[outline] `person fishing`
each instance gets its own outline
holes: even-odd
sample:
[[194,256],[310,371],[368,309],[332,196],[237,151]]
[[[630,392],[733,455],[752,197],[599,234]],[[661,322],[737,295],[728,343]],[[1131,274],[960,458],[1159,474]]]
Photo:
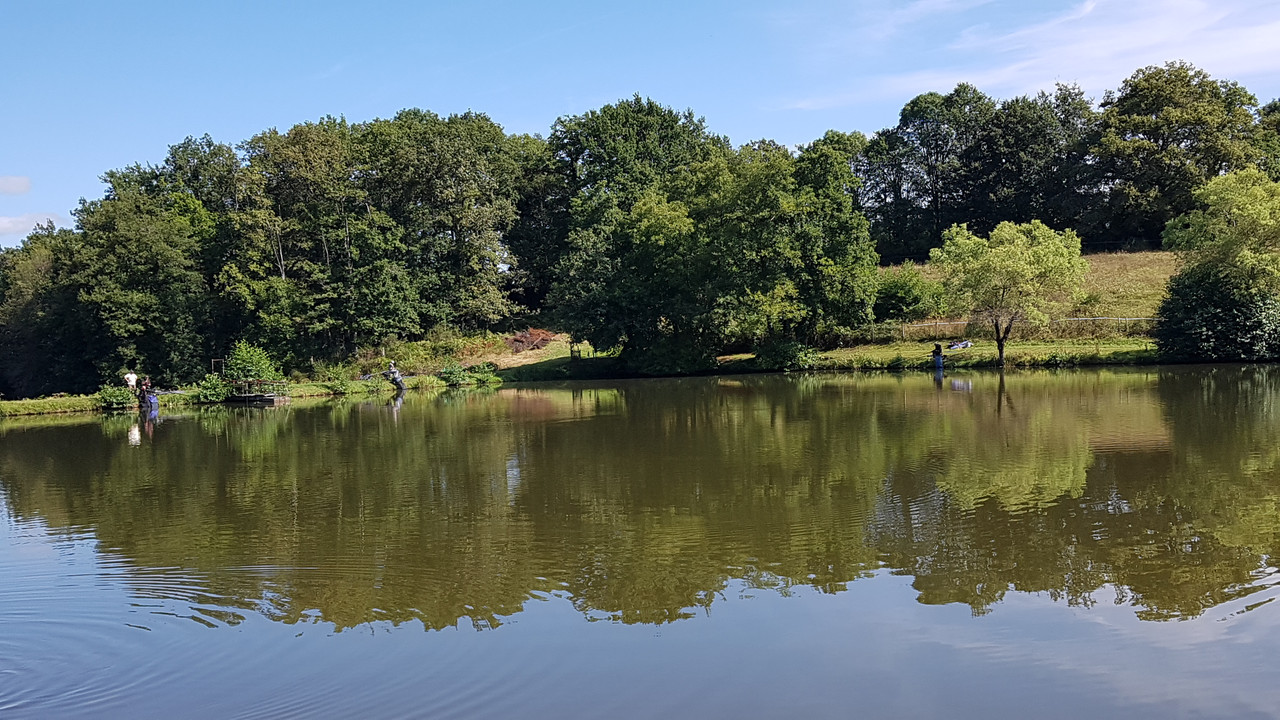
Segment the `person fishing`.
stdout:
[[406,387],[401,374],[396,367],[395,361],[390,361],[388,369],[381,374],[394,385],[398,392],[404,392]]
[[944,365],[944,355],[942,347],[940,343],[936,343],[931,353],[933,360],[933,367],[937,370],[942,370]]
[[140,405],[151,406],[158,405],[158,398],[149,376],[144,376],[138,386],[138,396]]

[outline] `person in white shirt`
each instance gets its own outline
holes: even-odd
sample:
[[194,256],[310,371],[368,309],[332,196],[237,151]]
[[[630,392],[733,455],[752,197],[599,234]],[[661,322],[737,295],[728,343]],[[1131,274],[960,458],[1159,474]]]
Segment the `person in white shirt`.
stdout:
[[124,376],[124,380],[129,390],[136,391],[138,375],[132,370],[128,370]]

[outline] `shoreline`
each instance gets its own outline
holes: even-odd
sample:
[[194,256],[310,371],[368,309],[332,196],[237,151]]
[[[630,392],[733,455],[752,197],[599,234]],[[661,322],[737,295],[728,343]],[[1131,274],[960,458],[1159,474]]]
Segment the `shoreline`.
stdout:
[[[1149,366],[1162,364],[1150,340],[1145,338],[1115,338],[1103,340],[1017,341],[1006,345],[1006,369],[1015,369],[1121,366]],[[840,348],[820,353],[815,363],[790,370],[826,372],[868,372],[932,370],[932,359],[927,355],[933,341],[914,341]],[[504,385],[577,380],[616,380],[646,377],[627,371],[616,357],[570,358],[568,351],[533,362],[522,362],[519,355],[511,355],[509,363],[499,363],[497,374]],[[138,407],[108,408],[101,405],[96,395],[66,395],[32,399],[0,401],[0,423],[10,418],[137,411]],[[289,383],[286,394],[291,398],[324,398],[393,395],[395,389],[383,382],[354,380],[341,383],[310,381]],[[970,348],[945,352],[947,370],[999,368],[994,341],[976,340]],[[751,354],[722,356],[714,370],[676,377],[749,374],[784,371],[757,367]],[[406,378],[409,391],[453,388],[432,374]],[[160,396],[160,408],[194,407],[229,403],[199,403],[190,395],[174,394]]]

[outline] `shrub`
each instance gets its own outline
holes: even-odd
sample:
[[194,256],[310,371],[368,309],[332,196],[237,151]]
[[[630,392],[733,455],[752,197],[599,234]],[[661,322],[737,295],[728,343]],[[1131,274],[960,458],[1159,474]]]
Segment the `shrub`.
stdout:
[[632,371],[649,376],[666,376],[690,374],[712,370],[716,367],[715,353],[696,343],[687,343],[675,338],[666,337],[656,341],[642,350],[633,352],[626,357],[626,361]]
[[332,395],[346,395],[350,393],[352,382],[345,378],[340,377],[328,380],[321,383]]
[[208,374],[196,387],[195,394],[196,400],[201,403],[218,403],[223,401],[231,395],[232,387],[224,378],[215,374]]
[[795,340],[783,339],[763,342],[756,350],[755,363],[758,368],[766,370],[781,370],[781,371],[813,368],[817,363],[820,356],[817,351]]
[[482,385],[498,384],[502,382],[500,378],[496,375],[497,368],[495,364],[488,362],[477,364],[467,368],[466,372],[472,382]]
[[223,375],[230,381],[257,380],[282,380],[283,376],[279,368],[266,351],[261,348],[241,340],[236,342],[226,362]]
[[131,407],[137,404],[135,396],[127,387],[111,385],[101,386],[95,397],[100,408],[109,409],[118,409]]
[[473,381],[463,366],[455,360],[450,359],[445,364],[438,373],[438,377],[448,386],[455,386],[467,384]]
[[923,319],[938,314],[941,309],[942,290],[940,285],[925,278],[917,266],[907,263],[898,268],[886,269],[880,276],[873,311],[876,321],[911,321]]
[[1238,269],[1229,265],[1199,265],[1186,268],[1170,279],[1166,295],[1159,307],[1153,333],[1158,351],[1165,359],[1219,361],[1252,361],[1274,359],[1280,354],[1280,299]]

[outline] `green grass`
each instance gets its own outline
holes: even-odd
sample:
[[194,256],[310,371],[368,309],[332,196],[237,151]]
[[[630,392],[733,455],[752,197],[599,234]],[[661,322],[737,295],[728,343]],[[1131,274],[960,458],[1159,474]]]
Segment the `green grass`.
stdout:
[[98,411],[99,407],[97,397],[92,395],[78,396],[61,396],[32,399],[0,401],[0,417],[86,412]]
[[[1157,359],[1153,344],[1145,338],[1111,338],[1090,340],[1017,341],[1006,344],[1006,367],[1058,367],[1092,365],[1118,365],[1153,364]],[[932,367],[932,342],[896,342],[884,344],[863,345],[824,352],[815,369],[831,370],[903,369]],[[944,352],[946,367],[993,367],[998,365],[998,354],[994,340],[974,340],[971,348]]]

